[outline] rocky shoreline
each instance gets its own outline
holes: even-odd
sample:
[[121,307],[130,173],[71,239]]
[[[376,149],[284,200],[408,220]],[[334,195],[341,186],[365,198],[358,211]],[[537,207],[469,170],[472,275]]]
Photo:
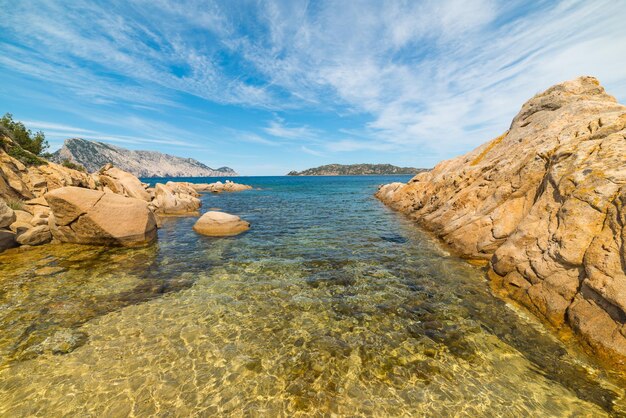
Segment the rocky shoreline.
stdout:
[[503,295],[516,301],[557,328],[571,328],[591,351],[621,370],[626,370],[626,108],[605,92],[598,80],[592,77],[582,77],[552,87],[526,102],[505,133],[465,155],[440,163],[430,172],[418,174],[406,184],[396,183],[381,186],[375,196],[391,207],[407,214],[466,258],[487,260],[490,280]]
[[18,146],[9,136],[2,136],[0,146],[0,252],[13,247],[42,245],[52,242],[113,246],[134,246],[150,244],[156,240],[160,217],[198,215],[201,204],[199,197],[202,192],[218,193],[248,190],[250,186],[235,183],[231,181],[200,184],[177,182],[157,183],[153,188],[142,182],[134,175],[108,164],[91,174],[54,163],[45,161],[40,165],[27,166],[7,153],[7,149]]

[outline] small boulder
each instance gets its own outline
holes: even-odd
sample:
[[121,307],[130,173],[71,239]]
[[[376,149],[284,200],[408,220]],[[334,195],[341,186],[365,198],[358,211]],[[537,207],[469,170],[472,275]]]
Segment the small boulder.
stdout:
[[250,227],[250,223],[241,219],[240,217],[222,212],[210,211],[201,216],[192,228],[198,233],[209,236],[230,236],[237,235],[249,229]]
[[7,230],[0,230],[0,252],[4,251],[4,250],[18,246],[18,244],[15,239],[15,233],[11,231]]
[[16,216],[13,210],[6,204],[4,200],[0,198],[0,228],[5,228],[11,225],[16,220]]
[[24,245],[29,245],[33,246],[40,245],[50,242],[52,238],[51,232],[49,227],[46,223],[45,225],[40,225],[26,230],[16,235],[16,240],[19,244]]

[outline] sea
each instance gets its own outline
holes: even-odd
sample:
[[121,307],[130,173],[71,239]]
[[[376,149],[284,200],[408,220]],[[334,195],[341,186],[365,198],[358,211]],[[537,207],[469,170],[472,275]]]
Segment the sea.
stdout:
[[[458,258],[406,216],[389,209],[373,196],[380,184],[408,180],[411,176],[280,177],[238,177],[231,180],[253,186],[253,190],[235,193],[203,194],[201,211],[218,210],[237,215],[251,223],[251,230],[236,237],[216,238],[201,236],[191,230],[198,216],[164,218],[156,244],[142,248],[108,248],[61,244],[7,251],[0,256],[0,416],[163,417],[344,417],[426,417],[617,416],[624,412],[624,384],[580,351],[579,344],[549,330],[523,310],[493,295],[484,268]],[[143,179],[151,183],[169,181],[213,182],[221,178]]]

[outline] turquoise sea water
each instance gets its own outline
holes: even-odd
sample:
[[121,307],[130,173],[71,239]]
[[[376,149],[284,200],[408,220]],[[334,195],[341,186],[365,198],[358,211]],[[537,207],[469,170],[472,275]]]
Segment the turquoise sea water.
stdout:
[[[192,229],[196,217],[165,218],[156,245],[139,249],[115,249],[62,245],[7,251],[0,258],[0,416],[512,416],[601,416],[623,412],[623,387],[570,345],[560,342],[533,319],[492,296],[483,270],[453,256],[405,217],[388,209],[373,197],[377,184],[409,180],[409,176],[359,177],[254,177],[233,179],[256,188],[242,193],[204,194],[202,211],[217,209],[241,216],[252,224],[251,230],[237,237],[213,238],[196,235]],[[175,180],[216,181],[212,178]]]

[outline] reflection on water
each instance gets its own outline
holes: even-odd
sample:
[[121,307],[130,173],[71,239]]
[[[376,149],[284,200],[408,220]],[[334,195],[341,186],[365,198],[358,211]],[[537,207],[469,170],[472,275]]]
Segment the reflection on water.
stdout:
[[213,239],[194,235],[192,218],[168,219],[161,228],[158,244],[149,248],[108,250],[76,246],[51,246],[0,254],[0,415],[167,416],[331,416],[599,416],[623,413],[622,382],[609,379],[571,347],[557,341],[532,320],[519,314],[491,295],[482,270],[447,255],[403,217],[389,211],[371,197],[376,184],[395,179],[364,177],[360,178],[259,178],[248,180],[263,188],[249,192],[204,196],[204,208],[218,207],[251,221],[253,228],[240,237]]

